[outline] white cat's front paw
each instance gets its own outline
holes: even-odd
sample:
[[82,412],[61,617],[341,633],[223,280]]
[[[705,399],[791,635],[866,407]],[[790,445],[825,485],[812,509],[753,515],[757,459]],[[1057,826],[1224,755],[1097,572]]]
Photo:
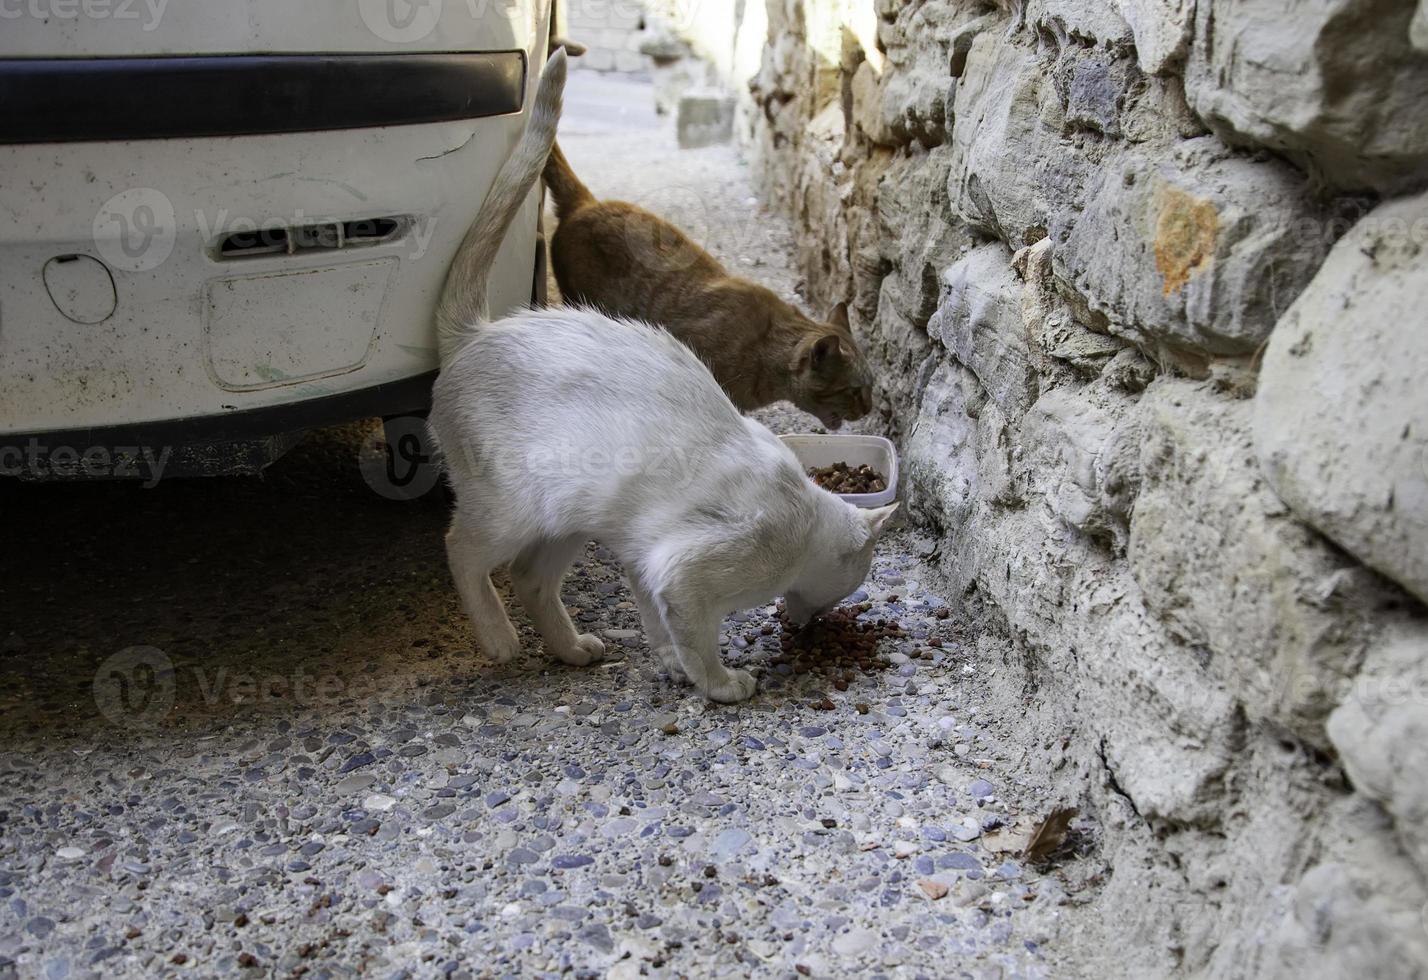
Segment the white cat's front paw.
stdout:
[[512,661],[520,652],[521,646],[519,637],[513,628],[508,627],[504,630],[498,630],[478,635],[478,643],[481,650],[497,664],[503,664]]
[[746,700],[754,694],[757,686],[756,680],[749,672],[742,670],[727,670],[724,678],[712,684],[706,694],[711,700],[721,703],[738,703]]
[[673,681],[678,684],[689,684],[689,679],[679,660],[676,648],[672,646],[665,646],[656,649],[656,653],[660,660],[665,670]]
[[591,634],[582,634],[577,637],[576,644],[572,649],[553,651],[559,660],[571,666],[585,666],[602,658],[605,648],[603,641]]

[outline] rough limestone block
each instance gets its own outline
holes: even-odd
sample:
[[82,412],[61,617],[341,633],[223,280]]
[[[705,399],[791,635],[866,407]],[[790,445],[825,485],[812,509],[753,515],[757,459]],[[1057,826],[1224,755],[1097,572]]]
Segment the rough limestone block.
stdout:
[[682,148],[696,148],[729,142],[732,138],[735,103],[733,99],[721,93],[705,91],[686,93],[680,97],[676,117],[677,144]]
[[1202,0],[1196,7],[1195,35],[1184,76],[1189,103],[1213,130],[1230,140],[1273,148],[1316,170],[1338,187],[1396,192],[1423,187],[1428,181],[1428,57],[1410,45],[1411,4],[1406,0],[1331,0],[1287,6],[1279,0]]
[[872,142],[883,145],[895,145],[898,141],[884,119],[882,93],[878,75],[869,61],[863,61],[855,72],[851,85],[853,121],[861,132]]
[[1134,39],[1131,28],[1115,0],[1026,0],[1024,17],[1028,25],[1038,28],[1054,38],[1063,47],[1076,43],[1076,39],[1084,42],[1093,39],[1099,43],[1096,47],[1117,48],[1125,46]]
[[1061,100],[1035,53],[996,32],[983,32],[973,39],[955,95],[955,122],[950,141],[949,194],[957,215],[984,233],[1003,239],[1015,249],[1043,237],[1060,216],[1074,211],[1084,194],[1084,187],[1096,168],[1096,160],[1065,145],[1061,136],[1065,120]]
[[940,308],[928,323],[928,333],[974,373],[1007,419],[1016,420],[1025,414],[1037,397],[1037,382],[1027,347],[1027,331],[1023,323],[1022,306],[1023,285],[1011,266],[1011,255],[1001,243],[990,243],[971,250],[942,274],[943,294]]
[[1325,746],[1322,723],[1358,667],[1376,632],[1372,609],[1383,598],[1373,577],[1339,555],[1288,513],[1261,476],[1250,434],[1252,405],[1216,393],[1209,384],[1163,378],[1149,386],[1139,405],[1140,488],[1130,525],[1129,563],[1149,608],[1177,638],[1208,653],[1211,670],[1239,695],[1250,718],[1272,720],[1311,744]]
[[1420,0],[1418,7],[1410,26],[1410,41],[1415,50],[1422,52],[1428,52],[1428,0]]
[[1393,816],[1401,839],[1421,870],[1428,872],[1428,621],[1397,622],[1390,635],[1370,655],[1361,674],[1349,689],[1349,695],[1328,720],[1327,731],[1356,790],[1382,803]]
[[1097,178],[1087,206],[1054,259],[1059,284],[1082,299],[1089,314],[1104,320],[1110,331],[1146,344],[1226,355],[1250,354],[1265,340],[1277,319],[1309,281],[1323,258],[1323,235],[1304,234],[1305,218],[1316,214],[1304,177],[1274,160],[1251,160],[1231,155],[1211,136],[1181,143],[1176,154],[1153,157],[1135,153]]
[[1129,517],[1140,484],[1139,439],[1136,423],[1124,400],[1067,388],[1054,388],[1043,394],[1027,417],[1021,431],[1029,463],[1035,467],[1046,504],[1060,520],[1120,554],[1127,545]]
[[1140,68],[1148,74],[1157,75],[1172,69],[1183,61],[1188,50],[1192,27],[1194,4],[1188,0],[1119,0],[1119,9],[1122,16],[1129,24],[1133,34]]
[[1254,433],[1261,463],[1272,486],[1297,515],[1370,566],[1428,602],[1428,358],[1428,198],[1427,194],[1379,206],[1362,219],[1333,249],[1318,275],[1284,316],[1267,347],[1255,401]]
[[1250,976],[1320,980],[1344,980],[1348,978],[1421,978],[1428,959],[1428,926],[1424,922],[1423,891],[1410,866],[1394,848],[1375,846],[1386,838],[1365,818],[1350,828],[1351,843],[1343,859],[1314,864],[1293,887],[1275,889],[1274,896],[1285,904],[1279,922],[1255,935],[1253,948],[1258,970],[1241,961],[1219,976]]
[[940,274],[975,241],[969,227],[953,219],[948,192],[950,149],[942,146],[927,154],[894,158],[876,183],[876,214],[881,240],[881,254],[890,267],[888,277],[897,287],[887,295],[906,316],[922,324],[936,311],[941,299]]

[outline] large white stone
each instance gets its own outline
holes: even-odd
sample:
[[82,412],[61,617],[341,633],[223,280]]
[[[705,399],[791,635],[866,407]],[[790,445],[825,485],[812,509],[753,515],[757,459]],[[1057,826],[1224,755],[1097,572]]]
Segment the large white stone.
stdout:
[[1191,33],[1194,4],[1188,0],[1119,0],[1120,14],[1129,24],[1133,34],[1140,66],[1148,74],[1160,74],[1182,62],[1187,52]]
[[1187,97],[1205,122],[1228,139],[1273,148],[1318,171],[1340,188],[1392,191],[1422,187],[1428,177],[1428,56],[1410,45],[1411,4],[1405,0],[1335,0],[1287,5],[1279,0],[1201,0],[1196,7],[1196,26],[1185,74]]
[[1261,462],[1273,487],[1297,514],[1354,556],[1428,601],[1428,198],[1427,194],[1379,206],[1359,222],[1335,247],[1319,273],[1284,316],[1267,347],[1255,402],[1254,432]]
[[1381,599],[1374,577],[1349,562],[1291,516],[1263,480],[1251,440],[1251,404],[1215,393],[1209,384],[1164,380],[1152,384],[1139,404],[1140,486],[1130,526],[1129,562],[1148,607],[1178,639],[1206,653],[1211,671],[1240,696],[1251,719],[1270,721],[1310,743],[1326,746],[1322,723],[1354,675],[1376,631],[1372,607]]
[[941,342],[947,350],[974,373],[1006,417],[1015,420],[1025,413],[1037,396],[1036,378],[1030,360],[1022,311],[1023,285],[1011,267],[1011,254],[1001,243],[990,243],[973,249],[943,273],[943,298],[939,310],[928,323],[928,334]]
[[1327,731],[1354,785],[1361,792],[1382,803],[1393,816],[1402,841],[1422,871],[1428,872],[1428,621],[1397,622],[1388,637],[1372,653],[1341,706],[1329,717]]

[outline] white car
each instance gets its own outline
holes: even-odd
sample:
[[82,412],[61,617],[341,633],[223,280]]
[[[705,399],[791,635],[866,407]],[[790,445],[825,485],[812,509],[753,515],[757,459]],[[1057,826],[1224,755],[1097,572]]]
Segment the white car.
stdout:
[[[0,303],[0,474],[34,478],[156,476],[260,469],[292,439],[271,438],[353,419],[424,412],[437,366],[432,313],[449,261],[522,127],[558,12],[554,0],[71,0],[0,0]],[[538,190],[512,227],[492,271],[492,311],[499,315],[544,294]]]

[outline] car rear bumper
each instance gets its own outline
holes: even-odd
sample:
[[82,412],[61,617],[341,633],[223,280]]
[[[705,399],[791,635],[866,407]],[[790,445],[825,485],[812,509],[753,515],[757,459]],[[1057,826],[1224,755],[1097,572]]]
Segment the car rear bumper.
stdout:
[[0,144],[222,137],[371,128],[462,120],[519,112],[524,101],[525,51],[490,52],[342,55],[314,54],[0,60],[0,103],[8,107],[0,119]]

